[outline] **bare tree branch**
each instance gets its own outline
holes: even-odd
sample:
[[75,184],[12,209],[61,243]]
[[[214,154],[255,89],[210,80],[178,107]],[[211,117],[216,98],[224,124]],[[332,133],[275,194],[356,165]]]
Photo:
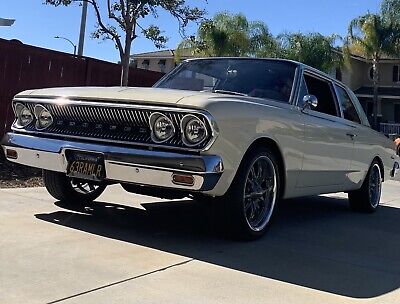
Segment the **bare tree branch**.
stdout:
[[126,25],[121,20],[116,17],[116,15],[112,12],[111,5],[111,0],[107,0],[107,4],[108,16],[109,18],[115,20],[119,25],[122,29],[124,29]]

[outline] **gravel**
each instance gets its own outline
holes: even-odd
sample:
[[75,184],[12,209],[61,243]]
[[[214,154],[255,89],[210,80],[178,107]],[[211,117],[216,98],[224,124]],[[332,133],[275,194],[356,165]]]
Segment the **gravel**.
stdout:
[[18,188],[39,187],[43,186],[42,174],[41,170],[28,167],[12,163],[5,160],[0,154],[0,188]]

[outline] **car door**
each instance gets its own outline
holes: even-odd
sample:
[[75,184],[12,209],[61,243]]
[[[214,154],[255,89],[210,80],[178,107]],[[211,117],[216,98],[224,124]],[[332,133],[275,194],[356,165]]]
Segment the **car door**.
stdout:
[[297,187],[323,187],[317,191],[315,188],[315,193],[338,189],[347,182],[348,178],[347,176],[351,168],[351,163],[354,145],[351,133],[352,128],[343,123],[333,84],[330,80],[309,71],[305,71],[303,75],[302,84],[303,88],[299,98],[301,108],[302,95],[306,92],[317,97],[319,105],[315,108],[303,108],[302,113],[305,128],[303,165],[297,185]]
[[373,138],[375,134],[374,133],[369,126],[368,120],[363,111],[361,106],[353,93],[342,85],[335,84],[335,88],[343,116],[343,123],[347,124],[351,129],[352,137],[355,147],[351,163],[351,171],[348,175],[349,189],[359,188],[362,181],[368,170],[374,154]]

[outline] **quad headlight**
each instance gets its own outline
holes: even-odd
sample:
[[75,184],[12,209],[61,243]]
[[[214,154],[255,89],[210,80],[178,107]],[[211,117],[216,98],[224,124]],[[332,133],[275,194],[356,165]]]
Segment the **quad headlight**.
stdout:
[[187,114],[189,115],[184,116],[181,122],[182,139],[185,145],[191,147],[197,146],[204,142],[208,136],[208,131],[206,126],[203,121],[196,116],[191,114]]
[[36,129],[39,130],[43,130],[49,127],[53,122],[53,118],[51,114],[44,106],[40,105],[36,105],[34,109],[36,120]]
[[166,115],[159,113],[153,113],[150,117],[151,136],[153,141],[156,143],[162,143],[167,141],[172,138],[175,134],[175,127],[173,123],[170,118],[169,119]]
[[33,122],[34,118],[34,117],[31,111],[24,104],[20,103],[16,103],[14,107],[14,108],[16,119],[14,126],[18,128],[23,128],[27,126]]

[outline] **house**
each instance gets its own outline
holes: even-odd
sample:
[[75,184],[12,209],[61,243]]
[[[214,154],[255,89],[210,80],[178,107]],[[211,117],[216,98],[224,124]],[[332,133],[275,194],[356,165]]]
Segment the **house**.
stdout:
[[[149,52],[137,54],[131,56],[131,66],[143,69],[165,73],[169,72],[176,67],[177,61],[176,50],[160,50],[162,51]],[[189,49],[184,49],[179,52],[179,59],[182,60],[188,59],[194,57]]]
[[[378,93],[379,97],[378,108],[378,119],[381,131],[386,134],[391,134],[393,133],[400,134],[400,59],[381,59],[379,66],[380,75],[379,76],[379,84]],[[336,70],[336,78],[348,85],[355,93],[359,99],[370,121],[373,122],[373,70],[371,61],[362,57],[353,55],[351,58],[349,67]]]

